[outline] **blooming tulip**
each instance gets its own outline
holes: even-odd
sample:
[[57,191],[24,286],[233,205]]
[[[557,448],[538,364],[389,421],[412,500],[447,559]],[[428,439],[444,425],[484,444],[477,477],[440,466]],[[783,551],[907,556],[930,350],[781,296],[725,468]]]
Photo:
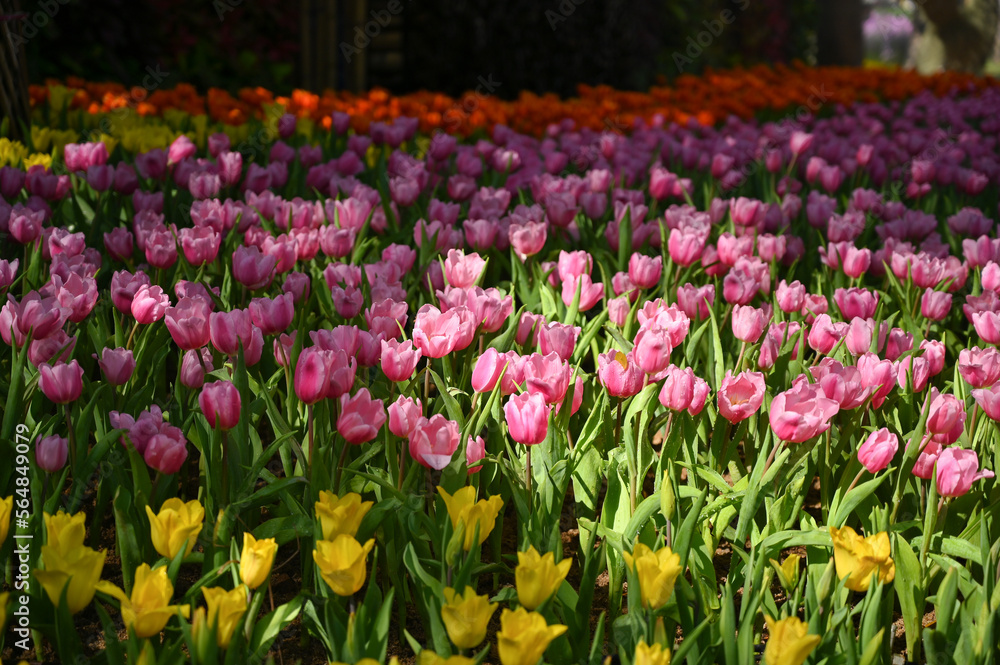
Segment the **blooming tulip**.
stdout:
[[654,551],[642,543],[636,543],[632,553],[625,552],[623,556],[627,567],[633,570],[638,580],[642,603],[645,608],[655,610],[663,607],[671,597],[677,579],[683,571],[680,565],[680,556],[667,547]]
[[358,592],[364,584],[366,577],[366,560],[375,543],[374,539],[369,539],[363,546],[351,536],[340,534],[332,541],[322,540],[317,542],[313,554],[313,558],[322,578],[334,593],[340,596],[349,597]]
[[835,563],[838,577],[847,579],[845,586],[853,591],[864,592],[868,590],[874,573],[881,583],[888,583],[893,581],[895,574],[894,562],[890,556],[891,550],[889,538],[886,532],[877,533],[864,538],[858,535],[851,527],[846,526],[840,529],[829,527],[833,542]]
[[209,305],[201,298],[184,297],[179,300],[176,306],[167,308],[164,319],[166,325],[174,341],[184,351],[198,349],[210,342],[210,332],[209,319],[211,312]]
[[791,616],[781,620],[776,620],[769,616],[765,616],[769,637],[764,648],[764,660],[767,665],[802,665],[820,642],[822,638],[818,635],[808,633],[808,625],[797,617]]
[[765,390],[765,382],[763,373],[743,371],[734,377],[728,369],[726,374],[718,391],[718,400],[719,414],[734,424],[743,421],[758,410],[763,402]]
[[871,433],[859,448],[857,454],[859,460],[870,473],[877,473],[885,469],[892,460],[898,449],[898,437],[886,428],[882,428]]
[[108,383],[118,386],[123,385],[131,378],[136,365],[132,351],[121,348],[111,348],[105,347],[102,351],[102,356],[98,363]]
[[966,450],[950,447],[945,449],[938,455],[936,463],[936,482],[938,493],[941,497],[954,497],[961,496],[969,492],[973,483],[984,478],[994,478],[994,472],[984,469],[980,471],[978,455],[974,450]]
[[441,617],[450,640],[457,647],[461,649],[475,648],[485,639],[488,624],[498,605],[497,603],[490,603],[488,595],[477,595],[473,587],[466,587],[461,595],[453,589],[447,586],[444,590],[445,603],[441,609]]
[[401,396],[388,407],[388,425],[391,433],[401,438],[408,438],[413,431],[417,422],[422,416],[422,405],[419,399],[409,398]]
[[791,389],[774,396],[769,409],[769,418],[772,429],[777,437],[783,441],[801,443],[826,431],[830,426],[830,420],[840,409],[838,402],[825,396],[819,385],[803,382]]
[[195,499],[185,503],[177,498],[169,498],[163,504],[157,514],[147,504],[146,513],[150,522],[152,540],[154,548],[160,555],[173,560],[182,549],[186,557],[192,552],[202,528],[205,514],[203,506]]
[[202,607],[196,611],[196,616],[201,614],[201,620],[195,620],[192,624],[192,631],[195,642],[200,629],[197,626],[214,627],[216,631],[216,644],[221,649],[227,649],[232,638],[247,608],[247,588],[241,585],[230,591],[220,587],[202,587],[202,593],[207,605],[207,615]]
[[671,651],[669,647],[665,647],[658,643],[655,643],[651,646],[646,643],[645,639],[641,639],[636,646],[632,661],[633,665],[669,665],[671,660]]
[[315,513],[320,522],[323,540],[332,541],[343,533],[352,537],[356,536],[362,520],[374,504],[370,501],[362,502],[360,494],[352,492],[346,494],[342,497],[338,497],[328,491],[320,490],[319,501],[315,502]]
[[745,343],[752,344],[756,342],[763,333],[767,321],[767,317],[762,309],[749,306],[736,305],[733,310],[732,317],[732,328],[734,336]]
[[54,365],[43,364],[39,369],[40,374],[38,382],[39,387],[48,399],[58,404],[67,404],[75,401],[81,396],[83,385],[82,381],[83,371],[76,359],[68,363],[58,362]]
[[129,311],[139,324],[149,324],[162,319],[170,305],[169,296],[158,286],[151,286],[144,284],[140,284],[129,301]]
[[542,394],[525,392],[509,398],[504,407],[505,418],[510,436],[516,442],[525,445],[536,445],[545,440],[548,430],[548,419],[552,407],[548,406]]
[[241,400],[239,392],[233,383],[224,380],[221,380],[204,385],[199,396],[199,405],[210,427],[220,429],[224,431],[235,428],[239,421],[241,406]]
[[383,372],[390,381],[399,382],[405,381],[411,378],[422,355],[420,349],[414,348],[412,341],[400,342],[393,340],[381,340],[381,367]]
[[169,605],[174,589],[167,572],[167,567],[160,567],[153,570],[144,562],[136,570],[131,595],[128,599],[122,594],[120,598],[122,618],[127,629],[134,630],[137,637],[147,638],[159,635],[171,617],[179,613],[186,617],[189,616],[189,606]]
[[611,350],[598,356],[598,375],[601,383],[612,397],[626,398],[636,394],[641,390],[643,378],[643,370],[634,360],[631,352],[627,355],[617,351]]
[[[458,529],[459,524],[464,524],[464,540],[463,547],[465,551],[470,551],[474,545],[480,545],[488,538],[494,527],[496,518],[503,506],[503,499],[497,495],[491,496],[487,499],[476,501],[476,488],[471,486],[464,486],[453,494],[449,494],[438,485],[437,489],[445,504],[453,529]],[[478,531],[478,542],[473,535]]]
[[382,400],[373,400],[367,388],[362,388],[352,397],[345,393],[340,398],[340,413],[337,420],[337,429],[347,442],[355,445],[372,440],[386,421],[386,413]]
[[418,419],[409,435],[409,451],[412,458],[419,463],[429,469],[441,470],[448,466],[460,442],[459,424],[446,418],[440,414],[435,414],[429,419],[422,417]]
[[515,579],[519,604],[530,610],[535,610],[556,592],[565,579],[571,566],[572,561],[566,557],[556,565],[552,551],[541,556],[532,545],[526,552],[518,552],[518,564],[515,570]]
[[244,540],[240,558],[240,577],[244,584],[251,589],[256,589],[264,583],[271,571],[278,546],[274,538],[269,538],[258,540],[247,531],[244,535]]
[[514,611],[504,609],[501,615],[501,628],[497,635],[497,648],[502,665],[535,665],[553,640],[566,632],[567,627],[562,625],[549,626],[543,616],[535,612],[529,612],[522,607]]

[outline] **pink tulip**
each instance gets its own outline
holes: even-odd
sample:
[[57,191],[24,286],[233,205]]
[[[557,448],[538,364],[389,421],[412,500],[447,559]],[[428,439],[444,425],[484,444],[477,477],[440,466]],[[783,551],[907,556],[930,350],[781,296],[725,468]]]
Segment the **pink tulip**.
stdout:
[[326,351],[328,370],[326,398],[337,399],[349,392],[355,383],[357,363],[356,358],[348,354],[346,349],[340,349],[336,351]]
[[36,462],[41,469],[49,473],[55,473],[61,471],[66,463],[68,452],[68,439],[56,435],[52,435],[44,438],[39,437],[36,443],[35,450]]
[[544,356],[554,352],[564,360],[569,360],[573,353],[576,341],[581,331],[581,327],[566,325],[556,322],[552,322],[543,325],[537,329],[538,349]]
[[184,297],[179,300],[177,305],[166,310],[164,321],[175,343],[183,350],[199,349],[210,342],[210,332],[209,319],[211,312],[209,306],[201,298]]
[[661,276],[663,265],[663,259],[659,256],[651,257],[638,253],[633,253],[629,262],[629,277],[634,284],[641,289],[648,289],[652,288],[658,284]]
[[563,360],[556,353],[551,353],[545,356],[535,353],[522,359],[520,367],[526,389],[529,393],[539,393],[548,404],[558,404],[562,402],[569,387],[572,371],[569,363]]
[[121,348],[111,348],[105,347],[102,351],[102,355],[98,363],[108,383],[117,386],[124,385],[132,375],[136,366],[132,351]]
[[143,455],[146,464],[151,468],[165,475],[175,474],[179,471],[187,457],[186,441],[181,434],[174,436],[166,434],[156,434],[150,439]]
[[671,259],[675,264],[686,267],[692,265],[702,257],[707,239],[707,233],[695,228],[676,228],[671,230],[668,241],[668,249]]
[[807,339],[810,347],[819,353],[826,355],[830,353],[837,345],[840,340],[845,337],[849,329],[849,325],[842,322],[833,322],[827,314],[822,314],[813,321]]
[[607,306],[609,320],[620,328],[624,326],[631,308],[629,301],[627,296],[619,296],[608,301]]
[[76,344],[76,337],[71,337],[61,329],[43,339],[31,341],[28,350],[28,360],[37,368],[43,364],[55,361],[69,362]]
[[330,358],[326,352],[316,347],[310,347],[302,350],[298,358],[294,374],[294,387],[297,397],[306,404],[313,404],[326,397],[329,382],[330,366]]
[[[869,398],[873,391],[864,383],[861,373],[856,367],[850,365],[845,367],[833,359],[826,358],[810,370],[826,397],[838,403],[840,409],[847,410],[858,408]],[[804,382],[806,377],[799,375],[800,382]]]
[[445,275],[450,286],[457,288],[467,288],[475,285],[481,277],[486,266],[486,261],[476,253],[466,254],[462,250],[450,249],[444,264]]
[[598,356],[598,375],[601,383],[612,397],[630,397],[641,391],[644,374],[642,368],[636,363],[632,353],[624,354],[619,351],[611,350]]
[[922,357],[928,362],[931,376],[935,376],[944,370],[945,358],[945,346],[941,341],[927,339],[921,342],[919,349],[923,351]]
[[941,292],[928,288],[925,291],[921,299],[921,314],[926,318],[935,321],[941,321],[946,318],[951,309],[952,303],[952,294],[945,292]]
[[285,331],[292,322],[295,313],[294,304],[294,296],[288,292],[274,298],[252,298],[249,308],[250,319],[261,331],[265,335],[272,335]]
[[382,371],[390,381],[399,382],[405,381],[411,378],[422,355],[420,350],[415,348],[411,340],[402,343],[395,340],[381,340],[380,347],[381,351],[380,356]]
[[779,308],[784,312],[789,314],[800,312],[805,303],[806,291],[805,287],[796,280],[789,284],[784,280],[781,280],[776,291],[776,297]]
[[214,262],[217,257],[223,236],[210,227],[194,227],[181,229],[179,233],[183,253],[189,265],[198,266]]
[[239,392],[232,382],[221,380],[204,385],[199,396],[199,405],[210,427],[225,431],[235,428],[239,420],[241,408],[241,400]]
[[980,471],[978,455],[975,451],[955,448],[946,448],[937,456],[936,477],[936,482],[938,493],[941,497],[954,497],[961,496],[969,492],[973,483],[981,479],[994,478],[994,472],[984,469]]
[[988,311],[983,311],[972,314],[972,319],[973,325],[976,331],[984,341],[990,344],[1000,344],[1000,314]]
[[[898,328],[894,328],[888,333],[885,354],[887,359],[892,360],[896,360],[905,353],[913,348],[913,335]],[[880,331],[880,340],[883,334]]]
[[58,404],[66,404],[77,400],[81,396],[83,385],[83,370],[75,359],[69,363],[59,362],[53,365],[43,364],[39,369],[40,374],[38,382],[39,387],[48,399]]
[[707,398],[708,387],[707,383],[695,376],[691,368],[680,369],[671,366],[667,371],[664,383],[659,394],[659,401],[665,407],[674,411],[689,410],[693,416],[698,414],[704,405]]
[[479,463],[486,457],[485,442],[481,436],[477,436],[474,440],[470,434],[467,441],[466,450],[466,462],[469,474],[475,473],[481,470],[483,466]]
[[930,364],[925,358],[921,357],[908,356],[897,363],[897,383],[901,389],[912,389],[912,391],[918,393],[923,391],[927,386],[928,381],[930,377]]
[[282,292],[292,295],[294,304],[299,305],[304,303],[309,299],[310,291],[311,279],[308,274],[297,272],[289,272],[282,286]]
[[544,246],[547,236],[547,230],[544,222],[527,221],[523,223],[512,223],[509,228],[509,241],[519,258],[524,261],[530,256],[539,253]]
[[212,345],[222,354],[232,357],[238,355],[241,343],[245,351],[251,343],[252,327],[250,316],[246,310],[237,309],[229,312],[211,312],[209,316],[209,334]]
[[207,348],[203,348],[196,350],[191,350],[184,353],[182,360],[180,374],[180,380],[183,385],[188,388],[194,390],[200,389],[204,384],[206,371],[210,371],[214,370],[211,354]]
[[515,338],[516,343],[521,346],[529,346],[534,345],[535,334],[540,326],[545,324],[546,320],[544,316],[526,311],[522,314]]
[[745,343],[754,344],[762,335],[768,319],[763,310],[756,307],[736,305],[733,310],[732,317],[732,328],[734,336]]
[[562,282],[561,292],[563,303],[570,308],[579,291],[579,304],[578,311],[584,312],[590,309],[604,297],[604,286],[603,282],[593,283],[589,275],[584,275]]
[[341,411],[337,421],[337,429],[347,442],[355,445],[369,441],[375,438],[379,430],[386,421],[386,413],[381,400],[373,400],[367,388],[362,388],[352,397],[345,393],[340,396]]
[[511,438],[516,442],[525,445],[536,445],[545,440],[548,430],[548,418],[552,408],[545,403],[545,399],[541,394],[525,392],[509,398],[504,407],[505,418]]
[[708,318],[711,309],[715,301],[715,285],[709,284],[699,288],[687,283],[677,289],[677,305],[686,315],[689,319],[698,320],[703,320]]
[[775,396],[769,408],[769,421],[776,436],[783,441],[802,443],[826,431],[830,426],[830,420],[840,409],[838,402],[827,397],[818,385],[803,381],[796,386]]
[[467,307],[461,306],[450,309],[443,313],[433,305],[425,304],[418,312],[415,318],[413,333],[413,340],[424,356],[432,358],[441,358],[456,350],[463,350],[471,344],[475,331],[474,315]]
[[480,393],[491,392],[494,388],[508,362],[506,355],[499,353],[496,349],[491,347],[484,352],[477,360],[473,370],[471,379],[473,390]]
[[849,289],[839,289],[835,291],[834,299],[845,319],[850,320],[856,317],[865,319],[873,317],[879,301],[879,294],[862,288],[853,287]]
[[723,297],[727,303],[744,305],[749,304],[760,290],[760,286],[754,275],[745,268],[734,267],[723,277]]
[[763,402],[765,390],[765,381],[763,373],[744,371],[734,377],[728,369],[726,374],[718,391],[718,400],[719,414],[734,424],[746,419],[757,411]]
[[670,363],[670,355],[672,348],[670,337],[667,329],[654,325],[641,327],[634,341],[634,347],[631,353],[636,363],[646,374],[655,375],[667,368]]
[[293,331],[290,335],[286,334],[282,334],[276,337],[273,343],[273,349],[275,360],[278,366],[285,367],[291,358],[296,336],[298,331]]
[[872,339],[874,332],[874,321],[868,319],[854,318],[849,325],[847,333],[845,337],[845,345],[851,354],[856,356],[861,355],[870,351]]
[[955,395],[944,393],[939,393],[936,388],[932,388],[930,398],[931,400],[926,425],[927,431],[933,435],[947,435],[958,426],[964,425],[966,415],[963,403]]
[[163,292],[162,288],[157,286],[140,285],[131,300],[130,311],[139,324],[149,324],[162,319],[167,311],[171,307],[169,296]]
[[391,433],[400,438],[408,438],[418,422],[422,417],[422,405],[419,399],[408,398],[401,396],[388,407],[388,426]]
[[257,290],[267,287],[274,277],[277,260],[274,256],[263,254],[260,249],[254,246],[249,247],[239,246],[233,254],[232,261],[232,268],[233,276],[236,281],[250,290]]
[[869,472],[875,474],[885,469],[890,463],[898,450],[898,437],[885,428],[880,429],[872,432],[858,450],[858,459]]
[[[114,306],[121,312],[125,314],[131,314],[131,306],[135,295],[142,286],[150,286],[151,282],[148,276],[140,270],[134,275],[125,270],[113,273],[111,281],[111,295]],[[169,297],[166,305],[169,306]]]
[[974,388],[986,388],[1000,381],[1000,352],[990,346],[982,350],[977,346],[970,349],[962,349],[959,354],[958,370],[963,379]]
[[450,463],[460,441],[460,429],[457,422],[450,420],[438,413],[429,418],[420,417],[416,422],[409,436],[409,451],[411,456],[415,461],[429,469],[442,470]]
[[806,321],[810,323],[815,320],[816,316],[826,313],[828,310],[828,302],[825,296],[818,294],[806,294],[801,314],[806,317]]

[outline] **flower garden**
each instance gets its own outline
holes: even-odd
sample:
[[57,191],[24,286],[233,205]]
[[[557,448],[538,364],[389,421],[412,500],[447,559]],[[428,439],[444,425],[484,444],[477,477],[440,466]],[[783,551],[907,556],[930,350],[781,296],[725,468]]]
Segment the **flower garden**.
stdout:
[[1000,628],[1000,396],[999,81],[951,73],[927,78],[896,70],[813,69],[798,66],[710,72],[641,94],[583,87],[577,99],[366,95],[172,90],[154,92],[70,79],[31,89],[33,121],[23,142],[0,137],[0,405],[0,447],[0,554],[7,563],[0,601],[3,660],[109,663],[578,663],[800,663],[996,662]]

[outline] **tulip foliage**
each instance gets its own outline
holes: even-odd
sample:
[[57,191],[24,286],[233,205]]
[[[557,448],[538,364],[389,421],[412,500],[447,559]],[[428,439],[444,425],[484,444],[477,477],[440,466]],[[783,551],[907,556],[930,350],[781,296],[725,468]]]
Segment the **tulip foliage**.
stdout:
[[[371,663],[418,655],[418,663],[601,663],[612,654],[626,663],[768,663],[994,662],[1000,609],[1000,487],[1000,249],[996,221],[1000,175],[996,88],[825,108],[821,114],[707,125],[636,119],[624,134],[553,122],[539,139],[499,125],[464,139],[419,132],[415,118],[352,128],[335,112],[330,131],[314,131],[288,113],[247,122],[256,141],[234,145],[224,128],[203,116],[148,117],[126,145],[98,132],[58,150],[50,162],[26,164],[28,149],[0,153],[0,339],[0,444],[14,463],[0,466],[0,555],[12,562],[0,602],[0,625],[21,606],[29,607],[38,652],[111,663],[240,663],[287,659],[290,647],[332,662]],[[68,132],[68,116],[42,104],[35,121]],[[140,149],[142,133],[170,134],[169,148]],[[102,653],[77,635],[84,625],[103,630]],[[2,658],[21,657],[8,638]]]

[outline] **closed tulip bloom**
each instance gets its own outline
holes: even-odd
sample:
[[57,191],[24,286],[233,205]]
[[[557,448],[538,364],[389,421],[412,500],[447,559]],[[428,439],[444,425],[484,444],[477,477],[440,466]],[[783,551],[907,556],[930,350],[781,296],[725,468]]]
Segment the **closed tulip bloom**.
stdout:
[[581,331],[581,327],[562,324],[558,322],[551,322],[540,326],[537,330],[537,338],[539,351],[543,356],[554,352],[562,359],[567,361],[572,357],[576,341]]
[[382,400],[373,400],[367,388],[362,388],[352,397],[345,394],[340,397],[341,411],[337,421],[337,429],[347,442],[356,445],[374,439],[378,432],[386,421],[386,413]]
[[868,590],[873,574],[877,574],[879,581],[885,584],[893,581],[895,574],[895,567],[892,558],[889,537],[885,531],[863,538],[850,527],[846,526],[840,529],[829,527],[833,543],[836,571],[839,578],[847,578],[845,586],[853,591],[864,592]]
[[118,386],[126,384],[133,373],[136,365],[132,351],[121,348],[112,349],[105,347],[102,351],[102,356],[98,363],[108,383]]
[[527,552],[518,552],[518,564],[515,570],[515,579],[519,604],[530,610],[534,610],[540,606],[556,592],[566,578],[572,563],[571,559],[565,558],[556,565],[552,551],[541,556],[532,545]]
[[137,637],[147,638],[159,635],[171,617],[179,613],[188,618],[190,609],[188,605],[170,605],[174,589],[167,572],[167,567],[162,567],[152,570],[148,564],[143,563],[136,570],[130,598],[121,596],[121,612],[125,627],[134,630]]
[[945,393],[939,393],[936,389],[932,389],[930,405],[926,425],[927,431],[931,434],[947,434],[957,425],[964,424],[966,416],[963,403],[954,395]]
[[44,438],[39,437],[36,443],[35,450],[36,462],[40,468],[49,473],[54,473],[59,471],[65,466],[68,453],[68,439],[56,435],[52,435]]
[[11,521],[11,516],[13,508],[13,495],[4,498],[0,498],[0,546],[4,543],[8,534]]
[[497,603],[490,603],[488,595],[477,595],[472,587],[466,587],[461,595],[453,589],[447,586],[444,590],[445,603],[441,609],[441,617],[449,637],[453,644],[460,649],[472,649],[482,643],[486,636],[488,624],[498,605]]
[[734,424],[744,420],[757,411],[763,402],[765,390],[765,381],[763,373],[744,371],[734,377],[728,369],[718,392],[718,402],[719,414]]
[[45,568],[41,570],[37,569],[33,571],[34,577],[42,586],[53,605],[58,606],[64,593],[68,610],[71,615],[76,615],[89,605],[96,591],[110,592],[115,588],[100,579],[106,557],[106,551],[98,552],[88,547],[83,546],[81,541],[78,545],[68,548],[49,543],[41,547],[41,558]]
[[764,651],[764,662],[768,665],[801,665],[815,649],[821,640],[821,635],[808,634],[808,624],[793,616],[780,620],[776,620],[769,616],[765,616],[769,635]]
[[589,275],[583,275],[562,282],[561,294],[563,303],[570,308],[579,291],[578,311],[583,312],[587,311],[596,305],[604,296],[604,286],[603,282],[594,283]]
[[184,549],[184,557],[192,552],[202,528],[205,514],[203,506],[195,499],[185,503],[177,498],[171,498],[166,500],[158,513],[154,513],[150,507],[146,505],[146,513],[149,519],[151,528],[151,539],[155,550],[162,556],[172,560]]
[[869,352],[874,333],[874,321],[869,319],[863,319],[855,317],[850,323],[844,339],[845,345],[852,355],[861,355]]
[[[458,490],[454,494],[450,494],[438,485],[437,490],[445,504],[453,529],[458,529],[459,524],[464,524],[464,540],[463,547],[465,551],[470,551],[474,545],[481,545],[489,536],[495,526],[496,518],[503,506],[502,496],[494,495],[482,500],[476,501],[476,487],[466,486]],[[478,529],[479,536],[477,542],[474,535]]]
[[374,505],[371,501],[363,502],[359,494],[352,492],[346,494],[342,497],[338,497],[330,492],[322,490],[319,495],[319,501],[315,502],[315,513],[320,522],[323,540],[332,541],[342,534],[355,537],[364,517]]
[[232,256],[232,268],[234,280],[251,290],[257,290],[267,287],[271,282],[274,276],[278,260],[275,256],[264,254],[257,246],[239,246]]
[[177,305],[166,310],[164,319],[171,336],[178,347],[185,351],[199,349],[210,342],[210,332],[209,319],[211,312],[209,305],[201,298],[184,297],[179,300]]
[[629,277],[634,284],[641,289],[646,289],[653,288],[659,281],[661,276],[663,265],[663,259],[659,256],[651,257],[638,253],[633,253],[629,261]]
[[938,291],[928,288],[921,298],[921,314],[926,318],[935,321],[943,321],[951,310],[952,302],[952,296],[950,293]]
[[297,361],[294,376],[294,387],[297,397],[306,404],[313,404],[326,397],[329,386],[329,378],[331,367],[330,353],[316,347],[310,347],[302,350]]
[[669,647],[664,647],[656,642],[651,646],[646,643],[644,639],[640,639],[636,647],[633,657],[632,665],[670,665],[672,655]]
[[974,450],[965,450],[957,448],[947,447],[938,455],[936,466],[936,482],[938,493],[941,497],[954,497],[961,496],[969,492],[973,483],[981,479],[994,477],[994,472],[984,469],[980,471],[978,455]]
[[1000,382],[988,388],[981,388],[973,389],[971,393],[976,402],[988,417],[996,421],[1000,421]]
[[265,582],[271,571],[278,546],[274,538],[270,538],[258,540],[247,531],[244,535],[244,540],[240,558],[240,577],[244,584],[251,589],[257,589]]
[[884,427],[871,433],[858,450],[858,459],[870,473],[877,473],[885,469],[892,460],[898,449],[898,437]]
[[53,365],[43,364],[39,369],[40,374],[38,382],[39,387],[48,399],[58,404],[66,404],[77,400],[81,396],[83,385],[82,381],[83,371],[78,362],[74,360],[67,364],[61,361]]
[[732,317],[732,328],[734,336],[738,339],[749,344],[755,343],[763,333],[768,319],[763,310],[756,307],[736,305],[733,310]]
[[412,341],[399,342],[395,340],[381,340],[381,367],[383,372],[390,381],[399,382],[410,380],[422,356],[420,349],[414,348]]
[[783,441],[801,443],[826,431],[830,426],[830,420],[840,409],[838,402],[825,396],[819,385],[803,382],[797,386],[774,397],[769,408],[769,418],[772,429],[777,437]]
[[820,314],[812,323],[807,339],[810,347],[821,354],[829,354],[846,335],[849,330],[849,324],[841,322],[833,322],[828,314]]
[[983,311],[972,314],[972,322],[976,331],[984,341],[990,344],[1000,344],[1000,314],[988,311]]
[[[338,350],[326,352],[326,356],[329,360],[326,397],[332,399],[337,399],[349,393],[355,382],[357,366],[357,358],[349,355],[347,350],[343,349]],[[358,341],[360,346],[360,337]]]
[[429,419],[423,417],[419,418],[409,436],[409,451],[412,458],[420,464],[428,468],[440,471],[449,465],[460,441],[460,429],[457,422],[450,420],[439,414],[435,414]]
[[520,369],[526,389],[530,393],[540,394],[548,404],[561,404],[569,387],[572,371],[571,366],[554,352],[545,356],[535,353],[522,359]]
[[409,398],[401,396],[388,407],[388,425],[391,433],[400,438],[408,438],[415,427],[417,422],[422,416],[422,405],[419,399]]
[[318,541],[313,552],[313,558],[323,580],[335,594],[345,597],[351,597],[360,590],[364,584],[367,575],[366,564],[367,557],[375,545],[374,539],[369,539],[363,546],[351,536],[340,534],[332,541]]
[[224,380],[220,380],[215,382],[204,385],[199,396],[199,405],[210,427],[225,431],[235,428],[239,421],[241,406],[241,400],[239,392],[233,383]]
[[181,383],[186,387],[193,390],[197,390],[203,386],[206,370],[211,371],[214,369],[209,349],[203,348],[201,349],[188,351],[184,353],[181,364],[180,379]]
[[549,626],[543,616],[535,612],[528,612],[523,607],[513,611],[504,608],[501,615],[501,628],[497,635],[497,648],[502,665],[536,665],[552,641],[567,631],[567,627],[562,625]]
[[[207,615],[203,624],[209,628],[214,627],[216,631],[216,644],[221,649],[227,648],[247,609],[247,599],[248,593],[245,586],[241,585],[230,591],[220,587],[202,587],[202,593],[207,605]],[[201,623],[196,620],[192,626],[192,632],[196,632],[194,627]],[[200,607],[198,612],[205,612]]]
[[465,254],[463,250],[450,249],[444,262],[445,275],[449,285],[455,288],[468,288],[475,285],[481,277],[486,266],[486,260],[482,259],[478,253]]
[[611,350],[598,356],[598,376],[602,385],[608,390],[609,396],[622,398],[633,396],[641,390],[644,373],[641,367],[635,362],[631,352],[627,355],[619,351]]
[[959,354],[958,370],[963,379],[974,388],[985,388],[991,386],[1000,381],[1000,352],[990,346],[982,350],[977,347],[962,349]]
[[656,610],[664,606],[672,595],[676,581],[683,571],[680,565],[680,556],[667,547],[654,551],[642,543],[636,543],[632,553],[627,552],[623,554],[626,565],[634,571],[639,583],[642,605],[648,609]]
[[508,363],[508,357],[504,354],[500,354],[496,349],[491,347],[484,352],[477,360],[472,373],[471,381],[474,392],[491,392],[495,387]]
[[271,335],[284,332],[292,322],[294,315],[294,295],[290,293],[285,293],[274,298],[252,298],[249,308],[249,313],[252,323],[262,330],[263,335]]
[[525,392],[515,396],[511,396],[504,406],[505,419],[511,439],[524,445],[536,445],[545,440],[548,430],[548,420],[552,407],[547,405],[544,396],[538,393],[529,393]]
[[486,454],[485,445],[485,441],[481,436],[477,436],[475,439],[470,435],[467,442],[466,449],[466,461],[469,475],[482,469],[482,465],[478,463],[485,458]]
[[170,305],[169,296],[158,286],[151,286],[144,284],[138,287],[130,301],[129,311],[139,324],[150,324],[163,318]]
[[538,253],[544,247],[547,236],[547,228],[544,222],[527,221],[523,223],[512,223],[509,228],[508,235],[510,246],[514,248],[515,252],[522,262],[528,257]]
[[642,326],[635,338],[631,354],[638,366],[647,374],[653,375],[661,372],[668,367],[670,363],[669,358],[672,348],[669,332],[664,328],[654,325],[650,325]]

